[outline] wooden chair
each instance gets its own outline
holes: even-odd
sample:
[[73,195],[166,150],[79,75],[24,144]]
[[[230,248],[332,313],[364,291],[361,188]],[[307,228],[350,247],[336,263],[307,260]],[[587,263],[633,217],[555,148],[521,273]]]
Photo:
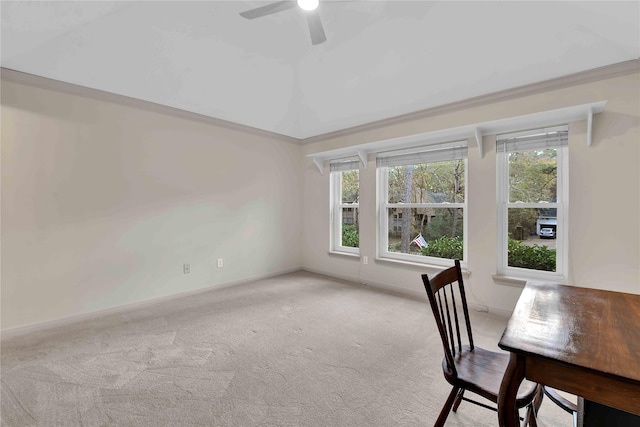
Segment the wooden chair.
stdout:
[[[496,411],[498,409],[462,396],[467,390],[485,398],[497,405],[500,384],[509,361],[509,353],[500,353],[486,350],[474,345],[462,275],[459,261],[455,259],[455,265],[440,272],[430,279],[426,274],[421,275],[436,322],[445,353],[442,365],[444,377],[453,387],[434,426],[443,426],[451,410],[456,412],[462,400]],[[527,407],[526,424],[536,426],[536,414],[543,398],[542,387],[525,379],[519,389],[516,404],[518,409]],[[460,307],[463,313],[463,323],[460,322],[458,314]],[[467,339],[463,346],[462,333],[466,333]],[[455,288],[457,283],[457,293]]]

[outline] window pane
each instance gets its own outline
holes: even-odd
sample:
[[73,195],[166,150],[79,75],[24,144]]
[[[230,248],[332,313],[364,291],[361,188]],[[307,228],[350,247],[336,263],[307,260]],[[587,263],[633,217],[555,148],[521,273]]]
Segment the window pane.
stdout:
[[[387,212],[388,216],[388,252],[394,252],[430,256],[451,259],[463,259],[463,208],[388,208]],[[425,242],[418,239],[421,234]]]
[[359,247],[359,208],[342,208],[342,218],[341,216],[342,229],[341,246],[350,247]]
[[408,166],[396,166],[388,168],[388,180],[389,184],[388,201],[392,203],[464,203],[464,190],[465,164],[464,160],[448,161]]
[[547,202],[553,202],[557,201],[557,149],[545,149],[543,150],[537,150],[509,153],[509,202],[513,203],[520,202],[528,203]]
[[359,170],[348,171],[342,172],[342,192],[341,199],[342,203],[357,203],[359,196]]
[[556,245],[557,221],[556,209],[508,208],[508,266],[547,271],[556,271]]

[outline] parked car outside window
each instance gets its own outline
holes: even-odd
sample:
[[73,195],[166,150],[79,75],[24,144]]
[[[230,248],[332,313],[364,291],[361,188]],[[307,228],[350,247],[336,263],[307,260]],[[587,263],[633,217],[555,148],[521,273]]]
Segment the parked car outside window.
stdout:
[[554,229],[550,228],[541,228],[540,233],[540,238],[550,238],[552,239],[556,237],[556,234]]

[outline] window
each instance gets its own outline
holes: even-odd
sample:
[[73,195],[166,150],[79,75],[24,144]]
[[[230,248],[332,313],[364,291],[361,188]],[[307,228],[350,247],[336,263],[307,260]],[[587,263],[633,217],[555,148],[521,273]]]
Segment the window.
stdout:
[[395,259],[445,265],[450,263],[448,259],[464,259],[466,219],[466,170],[467,140],[403,150],[381,153],[377,156],[379,200],[379,253],[381,257]]
[[359,254],[359,159],[348,159],[338,160],[330,162],[331,178],[331,251]]
[[568,173],[567,161],[568,125],[521,132],[497,136],[498,174],[498,274],[545,279],[565,279],[567,229]]

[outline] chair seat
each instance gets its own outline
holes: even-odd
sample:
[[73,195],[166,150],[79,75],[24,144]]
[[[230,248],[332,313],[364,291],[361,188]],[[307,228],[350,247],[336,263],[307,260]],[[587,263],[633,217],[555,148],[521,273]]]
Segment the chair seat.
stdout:
[[[455,366],[457,371],[457,376],[447,368],[446,357],[443,361],[443,369],[446,379],[451,385],[469,390],[496,403],[501,383],[509,361],[510,354],[486,350],[477,346],[471,351],[469,346],[465,345],[454,357]],[[524,379],[518,391],[516,405],[519,409],[530,403],[536,391],[537,384]]]

